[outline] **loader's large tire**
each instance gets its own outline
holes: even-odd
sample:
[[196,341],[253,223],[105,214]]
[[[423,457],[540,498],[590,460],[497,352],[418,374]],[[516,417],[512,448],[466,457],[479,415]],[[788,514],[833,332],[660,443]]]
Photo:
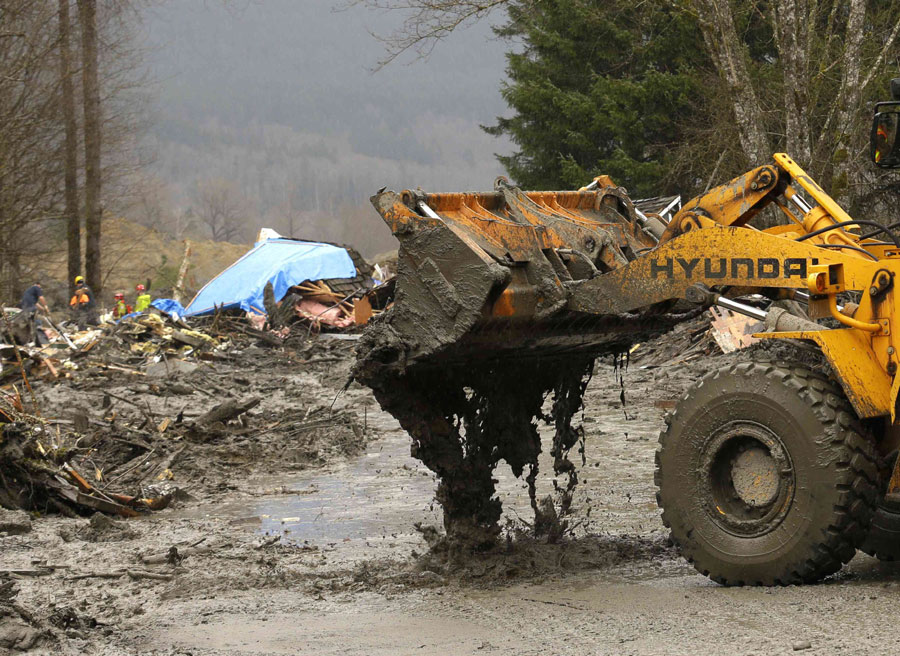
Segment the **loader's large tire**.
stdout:
[[883,561],[893,561],[900,560],[900,507],[896,504],[882,501],[878,505],[869,526],[868,532],[861,546],[860,550]]
[[685,395],[667,419],[657,454],[657,501],[663,511],[662,518],[685,557],[702,573],[720,583],[728,585],[781,585],[816,581],[834,572],[851,559],[864,537],[874,509],[879,476],[873,444],[865,435],[841,389],[825,377],[793,363],[744,362],[706,376]]
[[[860,550],[883,561],[893,561],[900,560],[900,504],[886,501],[880,496],[875,512],[869,526],[867,534],[861,546]],[[883,482],[890,478],[898,454],[896,450],[885,459],[883,471]]]

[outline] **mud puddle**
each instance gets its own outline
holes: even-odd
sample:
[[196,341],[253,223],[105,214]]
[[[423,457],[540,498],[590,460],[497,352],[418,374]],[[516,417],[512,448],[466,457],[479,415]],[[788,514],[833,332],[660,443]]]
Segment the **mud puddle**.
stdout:
[[[368,426],[380,436],[370,442],[364,454],[327,468],[287,475],[256,477],[251,482],[249,494],[222,503],[201,505],[177,511],[172,518],[226,520],[238,530],[270,536],[280,534],[282,543],[307,543],[320,546],[337,542],[416,534],[414,524],[440,527],[442,519],[440,506],[435,501],[436,477],[423,463],[410,455],[410,438],[386,412],[376,411],[368,414]],[[589,461],[580,469],[588,484],[594,474],[633,467],[635,463],[616,448],[608,455],[602,441],[618,447],[627,442],[642,446],[650,444],[652,429],[641,422],[626,418],[618,402],[595,396],[596,407],[585,427],[590,439],[586,447]],[[525,526],[531,520],[527,484],[514,476],[508,465],[502,461],[494,472],[497,496],[503,504],[506,528]],[[638,499],[624,487],[618,490],[625,503],[598,507],[595,518],[583,515],[574,532],[581,535],[594,529],[605,531],[623,528],[617,519],[632,518]],[[589,485],[576,493],[576,502],[583,508],[593,506],[598,490]],[[538,494],[550,494],[553,489],[553,478],[538,481]],[[549,469],[553,463],[546,447],[539,457],[540,465]],[[552,428],[540,430],[545,448],[552,440]],[[646,509],[655,512],[655,504],[645,504]],[[646,456],[634,454],[634,459],[647,460]]]
[[410,533],[414,522],[436,523],[440,521],[440,509],[433,503],[435,478],[424,466],[409,455],[408,436],[398,430],[373,443],[364,455],[338,469],[295,478],[281,483],[286,489],[301,490],[301,494],[268,498],[264,501],[245,508],[261,520],[256,530],[266,534],[284,533],[282,540],[320,542],[377,537],[400,533]]
[[[329,566],[316,568],[319,576],[329,577],[329,572],[386,557],[391,562],[378,565],[377,582],[413,567],[429,546],[414,525],[441,528],[441,506],[434,501],[437,483],[432,472],[410,454],[410,439],[391,416],[370,406],[364,421],[373,435],[364,453],[322,469],[255,477],[241,482],[241,492],[220,503],[207,503],[173,511],[171,520],[199,521],[227,526],[232,535],[257,536],[260,542],[277,535],[280,545],[316,549],[327,555]],[[588,391],[584,425],[586,437],[584,466],[577,464],[582,483],[573,496],[573,524],[564,545],[518,542],[516,549],[480,558],[457,571],[440,571],[449,580],[495,582],[503,584],[519,579],[590,570],[599,575],[636,581],[683,573],[682,565],[668,553],[653,494],[643,482],[651,475],[660,411],[624,413],[606,367],[600,367],[601,374]],[[532,514],[526,481],[515,477],[509,465],[502,460],[494,471],[496,494],[504,509],[502,524],[507,534],[529,533]],[[538,460],[543,471],[552,471],[552,426],[540,431],[543,448]],[[537,481],[538,496],[553,493],[554,479],[546,475]]]
[[299,542],[320,545],[342,541],[384,537],[388,535],[413,534],[413,523],[438,524],[441,520],[439,507],[434,502],[435,477],[420,462],[409,455],[409,437],[387,413],[370,411],[366,419],[369,430],[380,436],[370,442],[364,454],[329,467],[289,475],[255,477],[251,482],[249,495],[223,503],[189,508],[177,513],[176,518],[195,519],[225,519],[236,528],[269,536],[280,534],[282,543]]

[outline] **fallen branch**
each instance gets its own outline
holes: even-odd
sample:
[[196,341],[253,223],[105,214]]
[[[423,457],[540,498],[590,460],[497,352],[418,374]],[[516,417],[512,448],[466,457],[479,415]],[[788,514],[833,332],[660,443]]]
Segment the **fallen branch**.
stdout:
[[107,572],[85,572],[67,577],[67,580],[79,580],[91,578],[95,578],[112,579],[127,576],[134,580],[147,579],[168,581],[173,579],[175,575],[162,573],[143,571],[145,570],[127,570],[124,569]]
[[6,575],[29,576],[37,577],[50,575],[54,572],[54,568],[42,568],[35,569],[0,569],[0,576]]
[[127,575],[134,580],[147,579],[168,581],[173,579],[175,575],[137,570],[128,570]]

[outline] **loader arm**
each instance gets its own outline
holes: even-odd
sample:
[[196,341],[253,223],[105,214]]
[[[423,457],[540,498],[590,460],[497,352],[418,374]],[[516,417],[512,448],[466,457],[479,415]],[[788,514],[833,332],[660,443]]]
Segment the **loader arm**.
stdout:
[[[675,298],[710,303],[732,288],[741,294],[758,293],[774,298],[793,298],[796,291],[811,294],[810,318],[833,318],[842,328],[829,330],[811,321],[782,317],[779,325],[772,317],[767,332],[756,336],[771,339],[803,339],[817,343],[829,361],[859,417],[865,418],[888,416],[895,421],[898,390],[897,355],[891,328],[900,326],[900,313],[894,299],[894,280],[900,269],[900,248],[890,233],[888,242],[861,235],[851,217],[788,156],[776,153],[774,165],[761,166],[687,203],[673,218],[657,247],[624,266],[591,279],[566,283],[569,301],[567,308],[573,312],[602,315],[631,312]],[[790,219],[788,224],[761,231],[747,226],[748,220],[773,203]],[[863,292],[852,315],[838,311],[837,293]],[[799,186],[813,202],[800,195]]]
[[[774,154],[774,163],[756,168],[689,201],[673,218],[660,241],[664,242],[693,229],[713,225],[743,227],[760,212],[772,204],[777,205],[790,222],[769,231],[794,238],[832,226],[836,223],[852,223],[852,218],[797,164],[785,153]],[[815,241],[821,244],[857,246],[859,241],[858,235],[849,234],[847,230],[836,230]],[[799,190],[806,192],[812,202],[806,200]]]
[[[898,389],[892,380],[898,364],[892,327],[900,326],[892,281],[900,270],[898,259],[867,260],[841,250],[828,250],[807,241],[799,242],[748,228],[723,227],[689,231],[619,269],[587,281],[568,283],[570,311],[601,315],[629,312],[675,297],[711,303],[716,299],[710,288],[740,288],[743,293],[755,291],[777,297],[776,291],[793,292],[800,289],[813,294],[810,309],[812,316],[835,318],[844,325],[839,329],[827,329],[811,321],[783,316],[779,325],[769,322],[770,331],[756,337],[802,339],[817,342],[837,374],[848,397],[860,417],[894,416]],[[836,294],[849,291],[864,291],[852,318],[836,310]],[[821,275],[836,282],[817,290]]]

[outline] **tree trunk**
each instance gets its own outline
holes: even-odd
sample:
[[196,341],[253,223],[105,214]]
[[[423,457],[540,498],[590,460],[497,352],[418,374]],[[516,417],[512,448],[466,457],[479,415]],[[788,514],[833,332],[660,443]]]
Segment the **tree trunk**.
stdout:
[[814,18],[808,11],[807,3],[794,0],[778,0],[773,7],[773,26],[784,78],[783,90],[785,121],[785,150],[796,161],[809,171],[812,164],[810,129],[808,120],[809,98],[809,43],[807,38],[810,27],[809,22]]
[[101,263],[101,216],[102,210],[100,205],[101,183],[101,131],[100,98],[98,75],[98,46],[96,12],[96,0],[77,0],[81,30],[82,52],[82,77],[84,114],[85,170],[85,226],[86,238],[85,261],[85,275],[95,294],[99,296],[102,290]]
[[833,132],[835,141],[832,158],[834,169],[830,186],[832,195],[837,199],[846,196],[849,190],[853,155],[852,137],[859,131],[856,121],[862,93],[860,76],[861,70],[860,56],[863,38],[863,29],[866,11],[866,0],[851,0],[847,23],[841,85],[837,96],[837,118]]
[[766,162],[771,156],[769,141],[763,124],[761,107],[747,66],[745,48],[737,32],[730,3],[724,0],[692,0],[698,16],[705,43],[719,75],[727,85],[736,123],[735,127],[743,150],[750,166],[757,166]]
[[77,124],[71,62],[69,0],[59,0],[58,18],[59,26],[60,69],[62,93],[62,107],[65,129],[64,158],[64,215],[67,226],[68,260],[68,282],[70,294],[74,288],[74,278],[82,272],[80,241],[81,232],[78,202],[77,159]]

